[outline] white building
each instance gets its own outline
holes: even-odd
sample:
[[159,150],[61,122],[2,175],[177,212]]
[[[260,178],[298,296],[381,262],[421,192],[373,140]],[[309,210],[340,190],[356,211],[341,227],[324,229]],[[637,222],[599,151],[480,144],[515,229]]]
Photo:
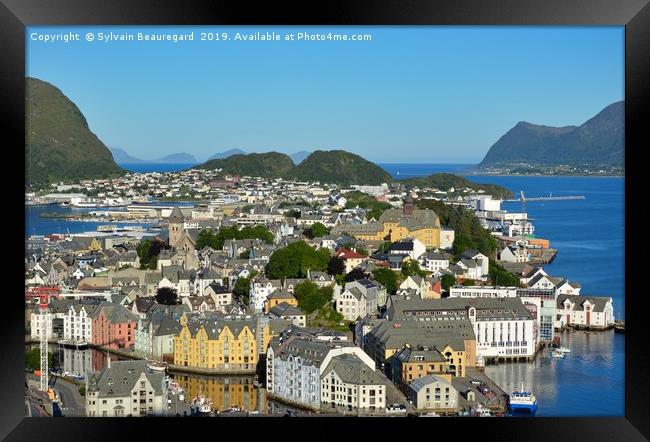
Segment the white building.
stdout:
[[513,298],[517,296],[517,287],[485,286],[467,286],[457,285],[450,288],[450,297],[455,298],[455,297],[462,298],[499,298],[504,297],[509,298]]
[[445,227],[441,227],[440,232],[440,248],[448,250],[453,247],[453,243],[455,239],[455,230]]
[[458,392],[453,386],[451,380],[451,375],[430,375],[414,379],[409,385],[407,391],[407,396],[416,409],[450,412],[456,411],[458,404]]
[[358,317],[362,317],[366,316],[367,310],[367,298],[358,287],[350,287],[352,288],[347,288],[334,299],[335,310],[343,315],[344,319],[351,321],[355,321]]
[[167,392],[164,373],[160,371],[155,371],[148,368],[146,361],[138,360],[136,361],[109,361],[107,366],[104,370],[90,374],[86,382],[86,416],[93,417],[155,416],[164,414],[167,407]]
[[94,313],[98,306],[97,304],[91,304],[73,303],[64,316],[64,331],[63,340],[68,342],[77,343],[89,343],[92,339],[92,314]]
[[557,297],[557,313],[555,327],[560,329],[569,326],[575,326],[602,329],[608,328],[613,326],[615,321],[613,306],[613,301],[611,297],[583,296],[562,294]]
[[433,251],[429,253],[420,257],[420,264],[423,269],[430,272],[438,272],[447,269],[449,266],[449,259],[438,251]]
[[278,279],[273,280],[262,277],[259,277],[252,280],[250,284],[250,303],[256,311],[262,311],[268,295],[269,295],[276,290],[282,288],[282,282]]

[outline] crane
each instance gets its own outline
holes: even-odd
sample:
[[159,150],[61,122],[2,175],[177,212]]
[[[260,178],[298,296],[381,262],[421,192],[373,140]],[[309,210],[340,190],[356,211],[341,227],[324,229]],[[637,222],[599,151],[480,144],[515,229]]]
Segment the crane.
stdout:
[[48,349],[48,341],[47,337],[48,327],[48,307],[50,297],[58,297],[60,290],[58,286],[40,286],[27,289],[25,296],[28,299],[38,298],[39,302],[39,307],[40,325],[39,332],[40,354],[40,390],[44,392],[48,392],[49,384]]

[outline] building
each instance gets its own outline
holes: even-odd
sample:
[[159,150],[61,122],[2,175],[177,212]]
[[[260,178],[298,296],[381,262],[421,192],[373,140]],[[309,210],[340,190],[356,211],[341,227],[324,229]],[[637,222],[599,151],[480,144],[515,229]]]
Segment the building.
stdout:
[[347,288],[334,299],[334,304],[335,310],[343,315],[344,319],[351,321],[355,321],[360,317],[364,317],[368,313],[367,308],[367,299],[363,292],[357,287],[350,287],[352,288]]
[[321,375],[321,404],[323,408],[335,409],[343,412],[358,411],[373,411],[384,412],[386,407],[386,379],[376,371],[373,361],[367,357],[363,359],[355,354],[344,354],[333,357]]
[[420,410],[427,410],[446,413],[452,413],[456,411],[458,407],[458,392],[451,383],[451,375],[428,375],[414,380],[408,387],[406,395],[414,406]]
[[428,375],[449,373],[449,362],[438,349],[420,345],[415,347],[406,344],[402,349],[395,353],[391,359],[391,379],[397,386],[401,390],[406,394],[408,393],[408,385],[414,380]]
[[258,361],[256,322],[249,319],[206,319],[194,318],[188,319],[184,317],[180,321],[181,329],[174,338],[174,364],[184,366],[207,369],[211,371],[231,371],[254,372]]
[[467,286],[457,285],[449,288],[450,297],[455,298],[495,298],[508,297],[513,298],[517,296],[517,287],[487,286]]
[[91,417],[159,416],[164,414],[167,406],[166,396],[165,377],[163,372],[151,370],[143,360],[134,360],[130,361],[109,361],[108,365],[102,371],[90,373],[86,382],[86,416]]
[[111,348],[129,348],[134,347],[138,316],[134,314],[122,305],[108,302],[102,302],[94,312],[92,316],[92,339],[90,342],[95,345],[104,346]]
[[426,246],[422,242],[417,239],[411,238],[409,237],[395,242],[390,245],[387,251],[390,254],[407,255],[411,260],[416,260],[426,252]]
[[333,227],[331,234],[336,235],[345,232],[361,240],[375,240],[382,241],[386,240],[394,242],[410,237],[419,240],[428,248],[435,248],[440,247],[440,234],[441,228],[439,218],[436,213],[430,210],[415,209],[412,198],[408,197],[405,201],[402,209],[389,209],[383,212],[378,221],[364,224],[343,224]]
[[293,306],[298,308],[298,302],[296,298],[289,291],[285,290],[278,289],[273,292],[267,296],[266,302],[264,304],[264,312],[267,313],[274,307],[280,304],[285,303]]
[[439,319],[466,318],[471,322],[476,342],[476,348],[477,356],[486,359],[516,359],[523,358],[530,359],[536,354],[539,338],[537,324],[538,319],[528,310],[520,298],[451,298],[422,300],[417,298],[405,299],[394,299],[386,312],[387,318],[396,321],[404,321],[413,320],[422,321]]
[[295,325],[299,327],[306,327],[306,314],[300,309],[296,306],[283,302],[282,303],[274,305],[269,312],[271,318],[275,319],[279,318],[286,319],[290,321]]
[[431,272],[437,272],[448,269],[450,263],[448,257],[444,255],[439,251],[432,251],[420,257],[419,263],[424,270]]
[[333,256],[343,260],[345,264],[345,273],[349,273],[362,262],[365,258],[365,256],[353,251],[346,248],[340,248]]
[[476,340],[471,322],[462,315],[449,315],[448,319],[434,318],[418,320],[383,320],[364,336],[364,351],[374,359],[377,366],[382,367],[387,375],[391,377],[392,357],[407,344],[414,348],[422,346],[439,351],[448,362],[449,373],[461,377],[465,376],[467,367],[475,367],[477,362],[476,345]]
[[277,290],[282,288],[282,282],[278,279],[270,279],[260,276],[259,276],[250,281],[250,303],[253,307],[255,311],[260,312],[264,309],[264,304],[270,294]]
[[604,329],[613,327],[615,320],[613,306],[613,301],[611,297],[602,297],[560,294],[557,299],[557,306],[555,327],[561,329],[565,327],[581,327],[595,329]]
[[86,344],[92,342],[93,336],[92,332],[93,326],[92,316],[98,307],[98,303],[85,303],[77,302],[70,305],[64,317],[64,328],[63,341],[78,344]]
[[[374,363],[362,349],[347,341],[334,341],[322,340],[308,334],[297,333],[288,337],[281,337],[273,340],[267,351],[266,368],[266,387],[269,395],[315,409],[319,409],[321,405],[322,375],[334,357],[344,354],[354,354],[369,367],[374,367]],[[331,400],[331,393],[326,399]]]

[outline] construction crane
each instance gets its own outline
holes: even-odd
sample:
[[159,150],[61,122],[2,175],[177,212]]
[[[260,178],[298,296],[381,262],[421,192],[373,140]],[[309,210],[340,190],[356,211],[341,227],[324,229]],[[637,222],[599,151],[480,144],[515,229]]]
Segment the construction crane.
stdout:
[[525,241],[525,235],[526,221],[527,215],[525,216],[523,215],[526,214],[526,207],[525,205],[526,201],[524,192],[523,193],[523,190],[520,191],[521,205],[522,218],[521,223],[521,232],[520,234],[522,238],[522,241]]
[[40,390],[44,392],[48,392],[49,386],[48,347],[48,340],[47,336],[48,332],[48,308],[50,297],[58,297],[60,293],[59,287],[55,286],[39,286],[27,289],[25,297],[30,300],[36,298],[39,300],[39,309],[40,325],[39,332],[40,354]]

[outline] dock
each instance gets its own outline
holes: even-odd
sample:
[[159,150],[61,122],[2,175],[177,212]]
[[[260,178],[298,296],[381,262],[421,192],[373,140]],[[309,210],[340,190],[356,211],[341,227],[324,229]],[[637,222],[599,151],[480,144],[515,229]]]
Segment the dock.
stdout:
[[[553,201],[574,200],[583,200],[587,198],[584,196],[557,196],[555,197],[551,196],[546,197],[525,197],[523,201],[525,202],[542,201]],[[522,201],[521,197],[516,199],[508,199],[502,201],[504,202],[520,202]]]

